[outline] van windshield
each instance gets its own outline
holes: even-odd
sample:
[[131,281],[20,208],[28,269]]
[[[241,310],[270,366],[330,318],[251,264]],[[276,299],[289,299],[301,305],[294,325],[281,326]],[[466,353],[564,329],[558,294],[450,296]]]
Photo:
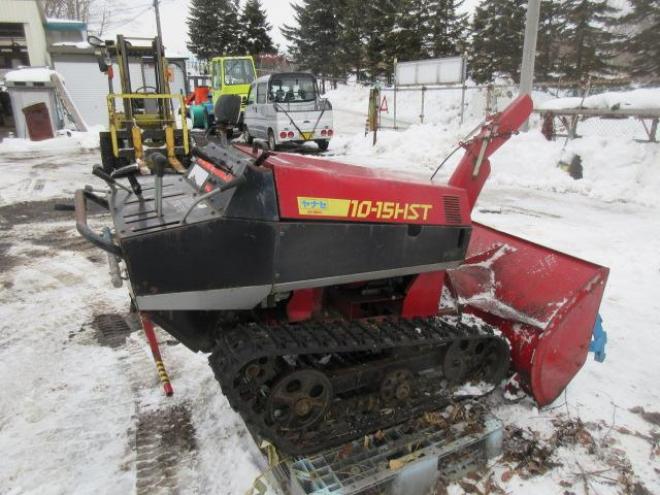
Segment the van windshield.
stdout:
[[254,79],[254,72],[252,64],[249,59],[229,59],[224,61],[224,85],[233,85],[250,84]]
[[315,79],[311,76],[291,74],[292,75],[273,76],[270,81],[269,94],[270,100],[274,102],[298,102],[313,101],[317,98]]

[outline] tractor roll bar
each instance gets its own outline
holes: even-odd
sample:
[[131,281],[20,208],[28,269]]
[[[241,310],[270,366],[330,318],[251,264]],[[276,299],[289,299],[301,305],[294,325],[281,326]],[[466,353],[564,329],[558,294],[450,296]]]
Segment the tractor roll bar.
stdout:
[[93,231],[87,224],[87,199],[91,200],[105,209],[109,210],[109,205],[106,199],[100,197],[89,191],[80,189],[75,192],[75,213],[76,227],[81,236],[96,246],[109,253],[122,258],[122,253],[120,247],[105,238],[101,235]]

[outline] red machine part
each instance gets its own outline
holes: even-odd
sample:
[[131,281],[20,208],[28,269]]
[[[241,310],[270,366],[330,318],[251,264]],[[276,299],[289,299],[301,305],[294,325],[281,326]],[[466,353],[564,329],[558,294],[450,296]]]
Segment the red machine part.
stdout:
[[531,98],[527,95],[521,95],[508,105],[504,111],[491,117],[490,121],[483,126],[480,133],[463,145],[466,151],[454,172],[448,183],[451,186],[463,189],[467,192],[468,207],[471,211],[490,173],[491,168],[488,158],[510,138],[528,118],[532,111],[533,105]]
[[174,392],[173,388],[163,362],[153,324],[148,314],[144,313],[140,313],[143,329],[148,340],[154,361],[155,361],[160,380],[163,386],[163,390],[167,396],[172,396]]
[[210,89],[208,86],[198,86],[187,96],[185,101],[187,105],[197,105],[208,102],[209,99]]
[[586,361],[590,341],[608,274],[608,269],[474,222],[472,235],[464,266],[448,271],[449,282],[465,312],[472,313],[501,329],[511,343],[513,365],[523,378],[525,386],[541,406],[548,404],[557,398]]
[[440,299],[446,275],[445,271],[437,271],[418,274],[413,280],[407,290],[403,303],[401,314],[404,318],[421,317],[427,317],[438,313],[438,303]]
[[312,159],[303,155],[278,153],[266,159],[266,166],[272,167],[277,188],[280,216],[284,219],[312,219],[391,223],[446,225],[469,225],[469,212],[465,191],[458,188],[430,183],[427,177],[390,170],[360,167],[326,160]]
[[290,322],[294,322],[303,321],[311,318],[312,314],[320,309],[323,295],[323,288],[313,288],[309,289],[302,289],[294,291],[292,296],[287,305],[287,317]]

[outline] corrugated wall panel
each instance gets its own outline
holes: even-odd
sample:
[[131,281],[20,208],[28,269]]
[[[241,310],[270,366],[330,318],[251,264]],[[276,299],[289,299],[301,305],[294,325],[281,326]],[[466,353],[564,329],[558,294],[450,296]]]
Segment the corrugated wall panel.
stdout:
[[72,98],[88,125],[102,125],[107,127],[108,117],[106,98],[108,91],[107,77],[99,69],[98,64],[94,55],[57,55],[53,54],[54,69],[64,77],[66,86]]

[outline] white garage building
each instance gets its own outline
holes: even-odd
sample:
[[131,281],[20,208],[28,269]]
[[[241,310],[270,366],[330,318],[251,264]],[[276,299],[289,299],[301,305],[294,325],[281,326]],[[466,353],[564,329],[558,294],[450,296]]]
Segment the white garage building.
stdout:
[[[93,48],[85,43],[71,44],[61,43],[50,47],[50,54],[54,69],[64,77],[66,86],[73,100],[86,122],[90,125],[107,125],[108,117],[106,98],[108,91],[108,80],[105,74],[100,71]],[[153,65],[149,59],[141,59],[135,58],[130,61],[131,82],[133,91],[144,85],[153,85]],[[173,79],[170,83],[170,89],[172,93],[187,94],[187,76],[185,63],[187,59],[180,57],[167,58]],[[120,93],[119,66],[113,65],[114,78],[113,82],[115,92]]]

